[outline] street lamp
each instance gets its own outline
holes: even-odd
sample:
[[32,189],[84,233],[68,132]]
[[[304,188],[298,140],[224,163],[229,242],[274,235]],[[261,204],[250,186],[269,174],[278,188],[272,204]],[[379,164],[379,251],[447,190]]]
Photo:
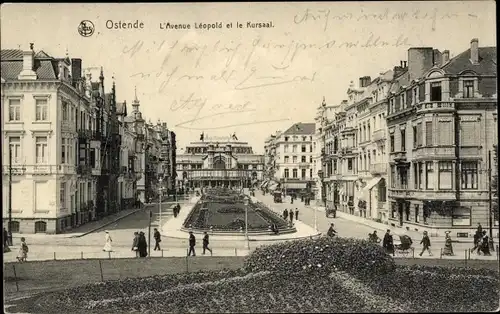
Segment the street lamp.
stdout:
[[162,195],[163,197],[162,190],[163,190],[162,186],[162,182],[163,180],[161,176],[159,179],[159,228],[161,232],[162,230]]
[[250,250],[249,240],[248,233],[248,209],[249,201],[248,197],[246,197],[244,198],[245,212],[245,231],[246,245],[248,250]]

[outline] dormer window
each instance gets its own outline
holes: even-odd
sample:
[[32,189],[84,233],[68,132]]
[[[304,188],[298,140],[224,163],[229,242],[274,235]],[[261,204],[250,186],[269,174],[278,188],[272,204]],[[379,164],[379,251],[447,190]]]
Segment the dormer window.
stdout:
[[463,83],[463,98],[474,98],[474,80],[464,80]]
[[434,82],[432,83],[431,84],[431,96],[430,100],[433,101],[441,101],[442,99],[442,91],[441,82]]

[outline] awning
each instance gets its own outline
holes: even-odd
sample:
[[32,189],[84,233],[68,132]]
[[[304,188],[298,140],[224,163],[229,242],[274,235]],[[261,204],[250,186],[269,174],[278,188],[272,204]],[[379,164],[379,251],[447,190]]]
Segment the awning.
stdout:
[[382,178],[380,177],[375,177],[377,178],[372,178],[362,190],[358,199],[363,201],[367,201],[369,197],[369,191],[375,186],[379,183]]
[[278,183],[274,181],[270,181],[268,185],[268,189],[271,190],[276,190],[276,188],[277,188],[279,184]]
[[260,187],[262,188],[266,188],[270,181],[269,180],[265,180],[261,183]]
[[284,185],[286,189],[305,189],[306,187],[306,182],[298,182],[292,183],[288,182],[284,184]]

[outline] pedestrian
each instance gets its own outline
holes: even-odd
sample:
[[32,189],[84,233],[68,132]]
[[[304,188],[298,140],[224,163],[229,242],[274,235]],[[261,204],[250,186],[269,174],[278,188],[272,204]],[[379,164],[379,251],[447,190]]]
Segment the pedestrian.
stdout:
[[286,221],[288,218],[288,211],[286,208],[283,212],[283,217]]
[[393,256],[395,255],[394,248],[393,236],[390,234],[390,230],[388,228],[384,237],[383,242],[383,246],[388,254],[392,254]]
[[486,257],[491,255],[489,245],[489,237],[487,234],[486,230],[482,231],[482,240],[480,249]]
[[376,229],[372,234],[369,234],[369,241],[373,243],[380,243],[381,239],[378,237]]
[[290,195],[291,203],[292,205],[294,201],[294,199],[293,195]]
[[292,224],[293,226],[293,221],[294,215],[293,211],[291,208],[289,216],[291,226]]
[[161,250],[160,245],[161,239],[161,235],[157,228],[154,228],[154,233],[155,245],[154,250]]
[[336,234],[337,233],[335,229],[334,230],[334,225],[332,222],[327,233],[328,236],[330,237],[334,237]]
[[139,234],[138,245],[139,257],[147,257],[148,255],[148,246],[144,232],[141,231]]
[[29,250],[29,249],[25,241],[25,239],[23,236],[21,239],[21,246],[20,246],[17,258],[19,262],[25,262],[27,259],[27,254]]
[[135,251],[136,255],[136,257],[139,257],[138,242],[139,244],[139,232],[134,232],[134,236],[132,248],[132,251]]
[[482,227],[480,223],[478,223],[477,229],[477,233],[482,236],[483,232]]
[[431,245],[430,239],[428,236],[427,230],[423,232],[423,237],[420,243],[421,245],[422,243],[423,247],[422,252],[418,255],[422,256],[423,252],[427,250],[429,254],[429,256],[432,256],[432,253],[430,249]]
[[9,245],[9,241],[8,240],[9,236],[8,232],[4,226],[3,231],[3,242],[5,247],[7,247]]
[[110,235],[108,230],[106,230],[105,233],[105,244],[103,248],[103,251],[110,252],[112,251],[112,239]]
[[299,211],[297,207],[295,210],[295,220],[298,220]]
[[207,250],[211,252],[210,253],[212,256],[213,254],[212,250],[208,247],[209,243],[209,236],[205,230],[203,240],[203,253],[201,254],[205,255],[205,251]]
[[453,256],[454,255],[453,250],[452,240],[450,235],[450,231],[446,231],[445,234],[445,245],[443,249],[443,255]]
[[189,234],[189,247],[188,256],[190,256],[192,252],[193,256],[197,256],[196,255],[195,251],[196,239],[192,231],[190,231]]

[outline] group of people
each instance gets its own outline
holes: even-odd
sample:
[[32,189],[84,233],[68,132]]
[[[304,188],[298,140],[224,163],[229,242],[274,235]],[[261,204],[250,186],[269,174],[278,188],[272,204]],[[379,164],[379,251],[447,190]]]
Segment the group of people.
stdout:
[[293,224],[294,217],[295,215],[295,220],[298,220],[299,211],[297,207],[295,210],[295,212],[293,209],[287,210],[289,209],[285,209],[283,212],[283,218],[284,220],[288,220],[289,218],[290,223]]
[[[196,238],[193,232],[191,230],[189,233],[189,248],[187,256],[192,256],[190,255],[196,256],[195,248],[196,244]],[[207,232],[205,230],[204,234],[203,241],[202,239],[203,249],[202,254],[205,255],[206,251],[209,251],[212,256],[213,254],[212,249],[208,247],[209,243],[209,236]]]
[[[144,232],[140,231],[141,232],[134,232],[134,237],[132,247],[132,251],[136,251],[136,257],[147,257],[148,255],[148,246],[146,238]],[[157,230],[155,227],[155,232],[157,232]],[[156,251],[156,246],[155,249]]]
[[477,249],[477,255],[481,255],[482,252],[484,256],[489,256],[491,255],[490,250],[490,246],[489,244],[490,240],[486,230],[482,230],[482,226],[479,222],[478,225],[476,232],[474,236],[474,246],[471,251],[471,253],[474,253]]

